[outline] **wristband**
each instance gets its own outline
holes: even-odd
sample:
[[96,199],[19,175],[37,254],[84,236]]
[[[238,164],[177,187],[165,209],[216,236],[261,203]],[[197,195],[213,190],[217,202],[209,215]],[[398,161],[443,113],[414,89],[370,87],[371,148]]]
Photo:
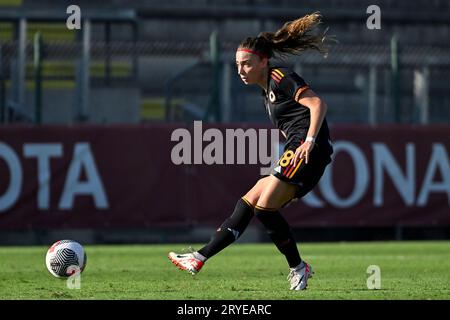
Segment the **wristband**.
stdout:
[[308,142],[313,142],[314,143],[315,142],[315,138],[311,136],[309,137],[307,137],[305,141]]

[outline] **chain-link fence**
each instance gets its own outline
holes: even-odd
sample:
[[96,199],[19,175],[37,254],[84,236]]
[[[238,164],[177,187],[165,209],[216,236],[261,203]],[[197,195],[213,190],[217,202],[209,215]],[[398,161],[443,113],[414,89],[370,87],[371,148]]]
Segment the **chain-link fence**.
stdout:
[[[57,91],[71,92],[70,115],[59,120],[55,117],[42,117],[55,122],[75,122],[80,120],[80,95],[87,94],[82,91],[97,88],[112,91],[132,87],[138,92],[138,118],[134,117],[132,122],[149,120],[157,121],[189,120],[193,118],[227,121],[265,121],[266,117],[261,106],[260,89],[245,87],[239,80],[234,65],[235,42],[220,42],[220,79],[214,81],[209,42],[133,41],[92,41],[84,45],[82,41],[47,41],[44,36],[41,48],[41,79],[36,78],[36,45],[32,40],[22,44],[17,41],[4,41],[0,43],[0,99],[3,121],[35,121],[35,107],[36,81],[42,81],[42,96],[58,97]],[[329,106],[329,122],[382,123],[391,122],[412,123],[446,122],[450,121],[450,94],[448,90],[450,62],[450,49],[446,47],[399,46],[397,51],[391,46],[343,45],[333,45],[326,59],[317,53],[309,52],[297,57],[271,63],[290,66],[303,76],[320,96],[324,98]],[[217,86],[221,100],[211,107],[211,93]],[[87,102],[84,121],[90,121],[89,111],[94,107]],[[15,112],[17,117],[5,117],[11,111]],[[20,91],[27,96],[20,101]],[[112,109],[105,112],[116,112]],[[52,112],[51,108],[45,112]]]

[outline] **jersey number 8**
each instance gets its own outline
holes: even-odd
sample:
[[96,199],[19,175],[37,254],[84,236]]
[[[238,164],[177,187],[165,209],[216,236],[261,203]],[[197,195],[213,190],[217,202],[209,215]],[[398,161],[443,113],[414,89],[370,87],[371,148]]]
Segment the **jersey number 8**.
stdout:
[[282,167],[286,167],[290,162],[291,160],[294,156],[294,152],[291,150],[287,150],[280,159],[279,161],[279,165]]

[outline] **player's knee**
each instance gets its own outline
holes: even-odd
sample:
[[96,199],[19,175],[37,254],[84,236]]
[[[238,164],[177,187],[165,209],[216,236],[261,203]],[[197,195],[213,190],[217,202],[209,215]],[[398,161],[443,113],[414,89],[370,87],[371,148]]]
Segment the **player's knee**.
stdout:
[[255,207],[255,206],[258,201],[259,196],[251,192],[248,192],[247,194],[242,197],[247,203],[253,207]]
[[250,190],[243,198],[254,207],[258,206],[257,205],[265,207],[268,203],[268,202],[261,199],[261,193],[263,193],[259,190],[255,191],[254,190]]
[[255,206],[255,208],[267,209],[267,210],[272,211],[279,210],[282,206],[282,204],[275,201],[271,199],[267,199],[260,197],[256,203]]
[[254,207],[257,203],[261,195],[261,191],[263,190],[262,185],[264,182],[264,178],[263,178],[259,180],[258,181],[254,187],[243,196],[244,200],[248,202],[250,205]]

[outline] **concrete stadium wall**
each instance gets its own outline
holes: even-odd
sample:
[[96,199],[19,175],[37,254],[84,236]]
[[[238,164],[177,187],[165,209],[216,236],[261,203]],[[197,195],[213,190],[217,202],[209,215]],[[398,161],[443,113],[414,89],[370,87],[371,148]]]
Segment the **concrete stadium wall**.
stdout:
[[[93,124],[134,123],[139,123],[140,119],[140,90],[137,88],[91,88],[89,95],[88,118],[89,123]],[[77,118],[78,114],[77,106],[79,102],[76,92],[73,88],[68,89],[44,89],[42,96],[42,124],[70,124],[78,122]],[[28,90],[26,93],[25,110],[34,120],[35,112],[35,91]],[[9,101],[11,92],[6,96]]]

